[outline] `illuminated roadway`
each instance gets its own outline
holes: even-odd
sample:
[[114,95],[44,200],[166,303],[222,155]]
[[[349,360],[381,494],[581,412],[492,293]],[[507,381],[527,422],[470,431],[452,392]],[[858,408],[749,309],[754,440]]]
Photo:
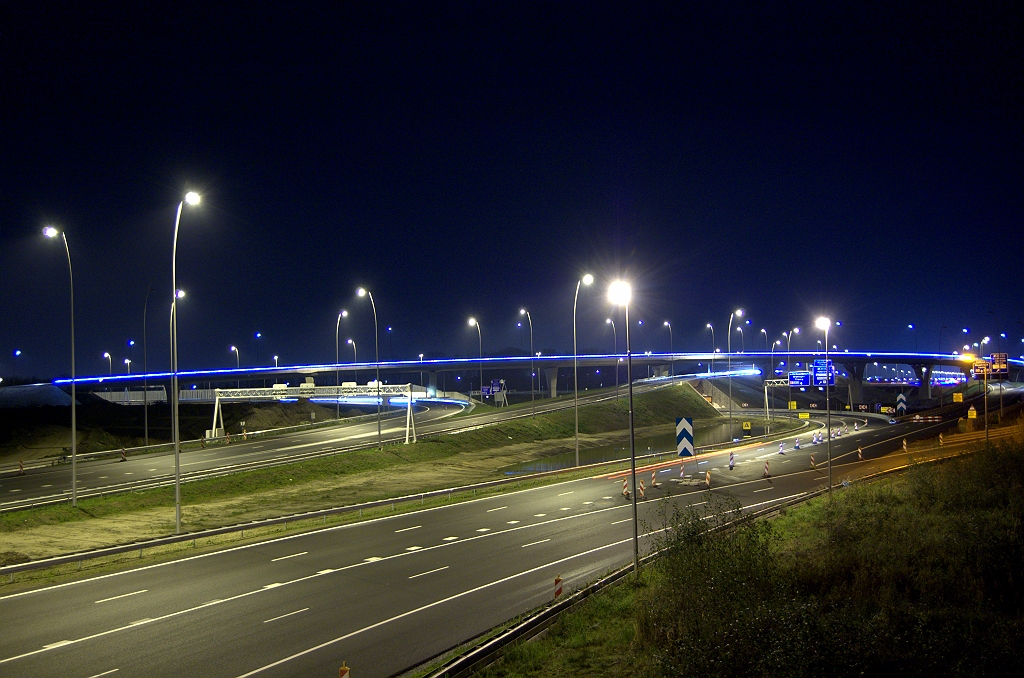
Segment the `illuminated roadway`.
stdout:
[[[631,509],[621,493],[621,474],[611,474],[309,533],[0,598],[0,618],[7,620],[0,642],[0,674],[70,678],[102,676],[334,676],[344,659],[360,678],[391,676],[551,599],[555,575],[561,575],[570,591],[631,559]],[[778,454],[778,443],[753,443],[736,453],[736,470],[727,470],[728,451],[705,457],[699,471],[711,470],[713,493],[730,492],[746,506],[766,507],[823,487],[825,445],[811,446],[805,430],[799,452],[788,439],[784,455]],[[901,441],[933,433],[947,424],[888,424],[880,419],[834,414],[832,426],[847,423],[850,433],[833,440],[834,482],[904,463]],[[652,500],[672,491],[680,502],[699,503],[708,498],[699,488],[679,482],[679,463],[657,467],[660,487],[647,491]],[[640,502],[641,524],[659,525],[657,501]],[[770,461],[773,478],[762,479],[764,461]],[[810,470],[808,456],[814,451],[820,468]],[[863,447],[865,462],[857,462],[856,447]],[[810,426],[823,426],[817,413]],[[651,468],[639,476],[649,483]]]

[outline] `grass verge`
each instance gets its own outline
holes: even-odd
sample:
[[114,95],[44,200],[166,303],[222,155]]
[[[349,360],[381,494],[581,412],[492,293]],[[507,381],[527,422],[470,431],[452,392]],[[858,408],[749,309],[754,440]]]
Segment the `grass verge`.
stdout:
[[593,596],[557,622],[543,638],[510,648],[504,657],[481,674],[490,678],[521,676],[713,676],[1012,675],[1024,629],[1024,467],[1019,463],[1024,447],[1018,443],[912,469],[903,474],[856,486],[786,511],[776,519],[744,523],[717,535],[710,529],[736,509],[727,499],[715,499],[701,510],[665,511],[665,522],[674,528],[659,542],[666,555],[645,569],[638,582],[631,579]]

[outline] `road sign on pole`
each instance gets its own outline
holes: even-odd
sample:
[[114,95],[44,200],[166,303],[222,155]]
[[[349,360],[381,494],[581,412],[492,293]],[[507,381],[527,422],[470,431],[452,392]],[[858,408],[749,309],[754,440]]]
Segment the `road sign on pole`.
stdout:
[[905,394],[901,393],[897,395],[897,401],[896,408],[897,412],[901,414],[905,414],[907,409],[907,399]]
[[788,404],[788,409],[791,410],[796,410],[797,408],[797,401],[789,401]]
[[977,411],[976,409],[973,405],[969,408],[968,413],[968,419],[976,419],[977,417]]
[[835,386],[835,374],[833,368],[833,364],[832,360],[817,359],[813,361],[811,370],[813,378],[813,384],[816,386],[826,386],[826,380],[829,386]]
[[811,384],[811,372],[807,371],[791,371],[788,376],[789,378],[789,387],[809,387]]
[[689,456],[694,456],[693,429],[693,422],[692,418],[676,418],[676,433],[677,455],[682,457]]
[[953,393],[953,402],[956,403],[962,403],[963,401],[963,393],[961,392],[957,392]]
[[991,374],[995,376],[1008,374],[1008,353],[994,353],[990,355],[991,363]]

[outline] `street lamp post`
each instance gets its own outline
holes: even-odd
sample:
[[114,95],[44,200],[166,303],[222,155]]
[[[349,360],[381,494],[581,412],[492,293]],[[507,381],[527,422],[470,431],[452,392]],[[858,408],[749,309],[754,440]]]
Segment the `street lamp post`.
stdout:
[[611,318],[607,318],[605,323],[611,325],[613,333],[613,353],[615,361],[616,396],[616,400],[618,398],[619,386],[619,377],[618,364],[619,360],[617,354],[617,336],[615,324]]
[[[771,346],[771,362],[770,379],[775,379],[775,374],[774,351],[776,346],[781,345],[781,340],[776,340]],[[772,400],[774,405],[774,386],[772,389]],[[769,414],[769,420],[770,418],[770,412]]]
[[769,350],[769,339],[767,331],[764,327],[759,331],[764,335],[766,343],[766,350]]
[[742,327],[737,327],[737,331],[741,334],[741,353],[745,352],[745,334]]
[[[108,378],[112,377],[112,355],[108,352],[104,352],[102,357],[108,359]],[[110,391],[109,382],[107,388],[108,392]]]
[[147,335],[147,324],[148,302],[149,294],[154,290],[151,284],[147,289],[144,305],[143,328],[143,333],[144,377],[143,382],[144,394],[144,427],[145,445],[149,446],[148,425],[148,358]]
[[638,523],[637,508],[635,439],[634,434],[633,393],[631,374],[631,351],[628,314],[631,297],[631,287],[626,281],[616,280],[608,287],[608,299],[614,305],[624,307],[625,315],[628,399],[629,407],[629,427],[631,474],[631,496],[633,524],[633,563],[635,576],[639,576],[638,535]]
[[339,351],[339,336],[340,322],[343,317],[347,317],[348,313],[347,310],[342,309],[339,313],[336,324],[336,386],[339,390],[336,399],[336,419],[340,419],[340,370],[339,366],[340,362]]
[[357,296],[368,296],[372,307],[374,318],[375,342],[375,374],[377,393],[377,420],[378,442],[378,448],[382,450],[381,425],[381,402],[380,389],[379,366],[379,338],[377,313],[372,293],[361,287],[357,289]]
[[[236,370],[240,370],[240,352],[236,346],[232,345],[230,348],[230,351],[235,353],[236,357]],[[240,379],[236,383],[236,388],[240,388]]]
[[[799,334],[799,328],[795,327],[787,333],[785,331],[782,335],[787,337],[787,372],[787,378],[791,370],[791,344],[792,334]],[[789,397],[787,403],[787,411],[790,406],[789,403],[792,402],[792,386],[790,383],[789,390]]]
[[581,284],[589,286],[594,282],[594,276],[588,273],[582,276],[578,281],[575,292],[573,310],[573,341],[574,363],[574,412],[575,426],[574,430],[575,442],[575,465],[579,467],[578,414],[578,366],[577,343],[577,304],[579,291]]
[[184,204],[197,205],[200,201],[200,196],[194,192],[189,192],[179,204],[176,215],[172,249],[172,293],[171,316],[171,394],[172,434],[174,445],[175,469],[175,514],[176,534],[181,532],[180,470],[180,432],[178,403],[179,399],[177,369],[177,359],[176,304],[180,294],[176,282],[176,252],[181,213]]
[[72,468],[72,506],[77,508],[77,427],[75,367],[74,304],[73,267],[66,235],[52,226],[48,226],[43,229],[43,234],[49,238],[53,238],[60,234],[65,245],[69,270],[70,292],[70,333],[71,355],[71,436]]
[[[479,353],[480,360],[479,364],[480,374],[480,387],[481,391],[480,396],[480,401],[483,405],[483,387],[482,364],[482,334],[480,324],[474,317],[469,317],[468,324],[475,327],[478,333]],[[470,398],[472,390],[470,385]]]
[[826,317],[819,317],[815,322],[815,326],[819,329],[824,331],[825,343],[825,357],[826,375],[825,384],[827,427],[829,434],[827,441],[828,490],[831,497],[832,489],[831,450],[831,441],[832,437],[830,421],[830,396],[829,383],[831,379],[831,370],[829,369],[828,354],[828,334],[831,324],[831,320]]
[[131,375],[131,359],[127,358],[124,359],[124,363],[126,366],[128,375]]
[[[356,364],[358,363],[357,351],[357,347],[356,343],[352,338],[348,338],[346,343],[352,346],[353,350],[353,363]],[[354,369],[354,378],[358,386],[358,374],[357,369]]]
[[[705,327],[711,330],[712,338],[712,347],[710,365],[710,373],[713,374],[714,372],[714,363],[716,350],[715,345],[714,331],[713,324],[709,322]],[[713,389],[711,394],[712,400],[711,402],[713,403]]]
[[672,324],[667,320],[663,321],[663,326],[667,327],[669,331],[670,335],[670,376],[674,377],[674,359],[672,356],[674,353]]
[[535,394],[534,379],[536,375],[534,363],[534,345],[533,334],[532,317],[529,311],[524,308],[520,308],[520,315],[524,315],[527,317],[530,331],[531,383],[531,416],[535,416]]
[[733,436],[732,423],[732,412],[733,408],[732,391],[731,356],[731,330],[732,322],[734,317],[742,317],[743,313],[743,309],[739,309],[730,314],[727,332],[727,363],[729,375],[729,430],[730,440]]

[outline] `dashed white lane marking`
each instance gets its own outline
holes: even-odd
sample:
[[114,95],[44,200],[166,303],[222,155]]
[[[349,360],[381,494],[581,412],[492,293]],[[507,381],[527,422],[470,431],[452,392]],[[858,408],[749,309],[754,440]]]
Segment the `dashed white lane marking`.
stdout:
[[557,495],[559,497],[568,495],[574,493],[574,491],[566,491],[568,492],[564,492]]
[[612,522],[611,524],[613,525],[622,523],[632,521],[632,518],[628,518],[621,520]]
[[482,532],[481,533],[490,531],[490,528],[480,528],[475,531],[480,532]]
[[421,525],[417,525],[415,526],[399,529],[394,531],[395,533],[399,533],[413,530],[418,529],[422,527]]
[[485,512],[493,512],[503,510],[507,508],[507,506],[500,506],[502,507],[491,508],[493,509],[489,509]]
[[106,479],[109,477],[107,476],[101,476],[98,478],[102,479]]
[[41,486],[41,487],[45,488],[52,487],[52,484],[45,484]]
[[132,475],[135,473],[131,472],[125,472],[124,475]]
[[550,541],[550,538],[546,538],[541,540],[522,545],[521,548],[524,548],[543,543]]
[[272,559],[271,562],[275,562],[304,555],[305,555],[309,552],[301,552],[288,555]]
[[145,589],[137,591],[107,598],[95,601],[93,601],[97,604],[128,597],[136,595],[147,592]]
[[584,504],[582,505],[590,505],[594,503],[590,501],[586,501],[582,503]]
[[513,525],[517,524],[521,521],[517,520],[511,520],[506,522],[506,524]]
[[19,489],[13,489],[9,491],[12,493],[16,493],[22,491]]
[[291,616],[309,610],[309,607],[272,618],[264,621],[263,623],[267,623],[271,622]]
[[459,539],[459,537],[455,536],[444,537],[443,541],[454,541]]
[[153,468],[151,469],[147,469],[148,472],[155,472],[159,469]]
[[605,496],[601,499],[610,500],[614,498],[610,496]]
[[768,487],[766,488],[759,489],[757,490],[753,490],[753,493],[757,493],[766,491],[770,491],[775,489],[777,488],[772,487]]
[[412,579],[416,578],[437,572],[448,569],[450,566],[444,566],[428,571],[424,572],[414,575],[408,577],[408,579]]
[[563,507],[558,510],[562,511],[568,511],[573,510],[569,507]]
[[116,668],[97,674],[92,675],[88,678],[101,678],[102,676],[106,676],[114,673],[120,671]]
[[414,545],[414,546],[407,547],[405,550],[408,551],[415,551],[420,550],[424,547]]
[[374,562],[379,561],[383,559],[384,558],[380,557],[372,556],[374,557],[369,557],[364,559],[364,562]]
[[534,514],[534,517],[545,517],[546,515],[546,513],[541,513],[537,514]]

